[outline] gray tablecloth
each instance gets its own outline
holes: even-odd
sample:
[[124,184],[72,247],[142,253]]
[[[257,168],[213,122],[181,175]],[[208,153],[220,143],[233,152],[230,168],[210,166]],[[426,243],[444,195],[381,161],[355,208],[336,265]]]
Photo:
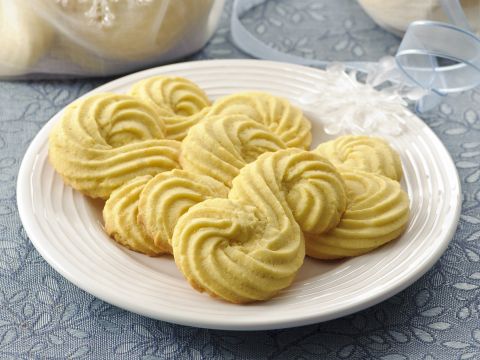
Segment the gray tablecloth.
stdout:
[[[19,166],[28,145],[45,122],[55,113],[77,97],[107,80],[91,79],[68,81],[0,82],[0,359],[34,358],[140,359],[188,358],[201,359],[247,358],[318,359],[476,359],[480,358],[480,133],[480,90],[446,98],[437,109],[422,117],[442,140],[454,159],[461,178],[463,190],[463,209],[460,224],[451,245],[438,263],[424,276],[406,290],[381,304],[353,315],[325,323],[292,329],[256,332],[235,332],[206,330],[175,325],[143,317],[104,303],[65,280],[44,261],[31,244],[22,227],[17,211],[15,185]],[[355,2],[346,0],[281,0],[248,13],[244,22],[256,35],[276,48],[303,56],[339,60],[373,60],[396,51],[398,39],[376,27]],[[195,55],[192,59],[245,57],[230,42],[228,17],[232,2],[228,2],[217,33],[203,51]]]

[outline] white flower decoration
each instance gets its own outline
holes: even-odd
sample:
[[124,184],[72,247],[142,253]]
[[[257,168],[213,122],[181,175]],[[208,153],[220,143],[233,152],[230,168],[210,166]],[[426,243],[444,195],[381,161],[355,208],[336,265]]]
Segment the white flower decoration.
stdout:
[[[333,63],[326,68],[325,81],[315,85],[313,92],[304,95],[299,100],[307,110],[314,110],[324,125],[324,130],[327,134],[334,135],[347,133],[354,134],[367,134],[378,133],[388,135],[400,135],[405,129],[405,124],[410,117],[414,116],[407,108],[408,100],[418,100],[426,94],[422,89],[406,85],[397,81],[394,77],[399,75],[393,57],[388,57],[380,60],[368,73],[364,83],[359,80],[357,71],[347,71],[344,65],[340,63]],[[390,80],[396,81],[387,84],[379,88],[379,86]]]

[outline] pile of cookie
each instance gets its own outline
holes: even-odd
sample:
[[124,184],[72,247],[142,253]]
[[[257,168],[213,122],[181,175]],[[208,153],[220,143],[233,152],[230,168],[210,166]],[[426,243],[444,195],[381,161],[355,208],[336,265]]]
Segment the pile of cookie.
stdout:
[[399,155],[381,138],[361,136],[344,136],[321,144],[311,152],[311,124],[301,111],[286,100],[263,92],[244,92],[223,97],[212,103],[198,86],[184,78],[158,76],[135,83],[128,95],[104,93],[84,97],[67,107],[49,136],[49,160],[66,183],[88,196],[106,200],[103,212],[106,232],[119,243],[135,251],[152,256],[172,254],[179,269],[195,289],[234,303],[244,303],[269,299],[291,284],[306,255],[319,259],[336,259],[364,254],[398,237],[406,228],[409,216],[409,199],[398,183],[403,174]]

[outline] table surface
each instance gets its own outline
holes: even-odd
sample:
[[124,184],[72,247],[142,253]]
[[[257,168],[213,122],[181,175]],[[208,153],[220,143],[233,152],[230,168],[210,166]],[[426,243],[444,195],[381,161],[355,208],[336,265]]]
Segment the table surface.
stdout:
[[[233,332],[191,328],[149,319],[120,309],[97,299],[65,280],[42,259],[29,240],[21,224],[17,210],[15,185],[19,166],[28,145],[47,120],[74,99],[110,79],[0,82],[0,359],[34,358],[63,359],[166,359],[170,358],[219,359],[231,358],[342,359],[479,359],[480,353],[480,90],[446,98],[442,105],[421,117],[442,140],[455,161],[462,182],[463,204],[461,219],[455,236],[447,251],[430,271],[406,290],[386,301],[359,313],[329,322],[292,329],[255,332]],[[281,50],[307,57],[340,60],[374,60],[386,54],[394,54],[400,40],[375,26],[354,1],[348,0],[277,0],[276,4],[270,4],[251,11],[244,21],[248,28],[267,43]],[[229,36],[229,16],[231,1],[227,2],[218,31],[207,46],[190,59],[231,58],[246,58],[231,43]]]

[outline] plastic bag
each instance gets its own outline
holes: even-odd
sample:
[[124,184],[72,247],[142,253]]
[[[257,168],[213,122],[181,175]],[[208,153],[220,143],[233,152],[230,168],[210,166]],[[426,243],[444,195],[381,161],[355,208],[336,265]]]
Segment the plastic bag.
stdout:
[[[367,13],[379,26],[401,37],[411,22],[419,20],[424,20],[447,21],[448,18],[441,6],[441,0],[425,0],[421,1],[417,0],[358,0],[359,3]],[[480,35],[480,0],[462,0],[460,3],[464,11],[470,25],[474,32]]]
[[117,74],[171,61],[188,55],[202,48],[212,35],[216,27],[222,11],[224,0],[0,0],[0,77],[5,78],[47,77],[59,75],[84,76],[101,76]]

